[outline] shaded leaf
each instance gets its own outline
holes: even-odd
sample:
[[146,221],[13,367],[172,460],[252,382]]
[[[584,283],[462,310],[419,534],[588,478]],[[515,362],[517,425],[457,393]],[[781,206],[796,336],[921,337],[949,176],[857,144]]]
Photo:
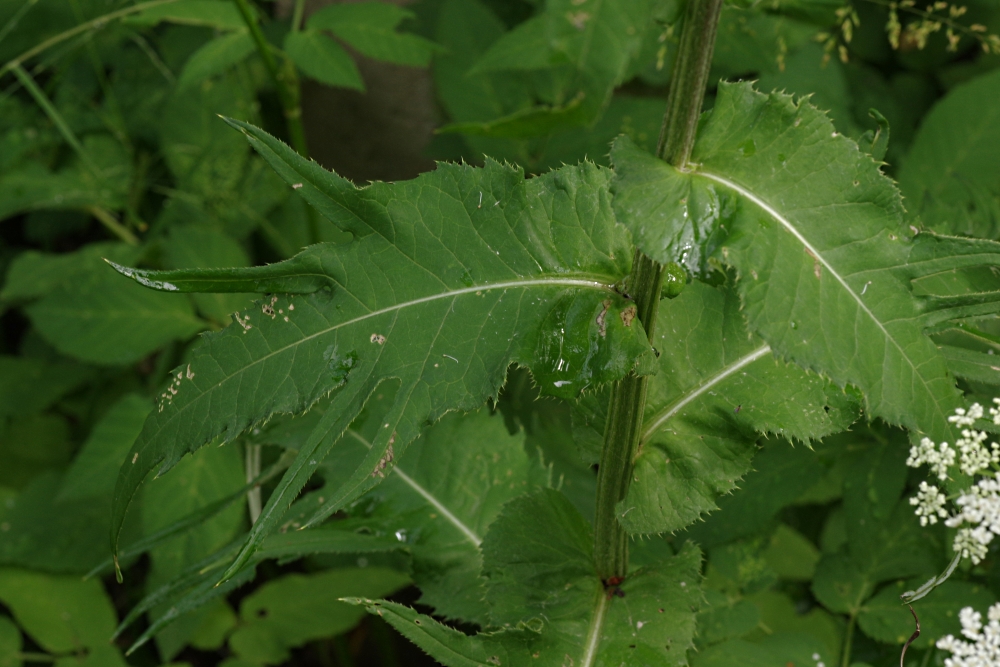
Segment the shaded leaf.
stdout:
[[50,361],[34,358],[0,355],[0,417],[25,416],[40,412],[64,395],[84,383],[91,377],[92,371],[86,367],[70,361]]

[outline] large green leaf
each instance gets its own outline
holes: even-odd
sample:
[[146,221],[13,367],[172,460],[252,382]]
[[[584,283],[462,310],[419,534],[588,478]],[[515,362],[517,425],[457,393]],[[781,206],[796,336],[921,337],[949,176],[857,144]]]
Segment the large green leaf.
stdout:
[[920,245],[904,236],[901,197],[890,180],[881,174],[876,163],[850,140],[838,134],[823,112],[783,94],[760,95],[748,84],[722,84],[714,109],[703,118],[689,168],[682,172],[620,140],[612,152],[618,175],[615,213],[632,230],[641,249],[660,261],[684,261],[693,270],[703,270],[709,257],[735,268],[750,328],[770,344],[775,353],[826,375],[840,385],[853,384],[863,390],[868,413],[926,434],[935,440],[951,440],[955,434],[947,419],[959,402],[959,394],[938,350],[922,330],[927,323],[926,308],[911,296],[909,282],[927,268],[913,263],[911,255]]
[[5,617],[0,617],[0,667],[21,667],[22,663],[21,656],[22,647],[23,643],[20,631],[14,623],[9,619]]
[[526,665],[544,666],[645,664],[683,665],[694,634],[694,617],[701,600],[699,585],[700,553],[689,545],[673,558],[646,568],[633,569],[617,589],[607,589],[593,570],[592,548],[593,538],[590,526],[561,494],[548,489],[510,501],[483,541],[484,573],[487,579],[487,600],[491,608],[492,627],[475,636],[466,635],[398,603],[358,600],[447,667]]
[[174,380],[121,471],[114,504],[113,545],[118,548],[118,531],[135,491],[149,471],[165,472],[185,454],[221,434],[227,440],[275,413],[302,411],[336,388],[338,393],[254,526],[237,568],[277,525],[291,501],[382,381],[395,377],[402,384],[368,455],[347,482],[327,499],[314,520],[325,517],[377,484],[425,424],[454,409],[474,409],[497,392],[510,363],[529,365],[546,393],[571,397],[612,380],[631,370],[641,355],[651,355],[641,327],[632,321],[635,308],[612,287],[628,273],[631,251],[623,228],[616,225],[610,208],[607,172],[588,163],[525,181],[521,171],[491,162],[481,169],[447,164],[412,181],[358,188],[295,154],[290,148],[251,126],[240,125],[266,159],[324,215],[356,238],[348,245],[320,244],[283,263],[254,269],[185,270],[156,273],[127,270],[127,274],[156,289],[196,290],[208,280],[214,290],[272,292],[313,292],[305,296],[270,297],[223,332],[209,335]]
[[905,195],[908,209],[926,225],[943,232],[995,238],[1000,228],[1000,184],[996,176],[996,156],[1000,148],[1000,108],[994,103],[1000,94],[1000,72],[994,71],[955,88],[936,105],[924,119],[900,172],[900,187]]
[[[677,299],[661,301],[654,345],[659,352],[658,373],[650,379],[640,446],[635,462],[635,475],[627,496],[618,509],[622,525],[632,533],[672,532],[690,524],[704,513],[715,509],[718,497],[735,489],[736,483],[749,469],[759,434],[770,433],[807,442],[847,428],[859,414],[853,399],[824,379],[773,358],[769,345],[748,331],[736,292],[731,288],[716,289],[695,281]],[[579,416],[587,421],[590,429],[577,428],[587,461],[596,462],[599,456],[608,396],[600,395],[585,399]]]
[[[433,607],[438,615],[482,624],[484,618],[480,572],[482,565],[479,548],[488,529],[505,502],[547,483],[547,471],[537,460],[531,461],[524,450],[524,434],[510,436],[502,419],[483,410],[467,415],[450,415],[429,429],[410,447],[384,483],[358,502],[350,519],[333,524],[340,530],[364,530],[370,533],[395,535],[412,553],[414,582],[422,591],[421,603]],[[363,434],[352,429],[344,436],[368,447],[372,445]]]

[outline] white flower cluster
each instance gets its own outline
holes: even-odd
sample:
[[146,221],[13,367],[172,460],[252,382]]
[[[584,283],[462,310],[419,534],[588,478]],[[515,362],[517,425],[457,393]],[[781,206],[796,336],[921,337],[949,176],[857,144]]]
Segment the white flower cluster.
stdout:
[[[960,494],[954,501],[957,511],[951,515],[946,507],[948,497],[936,486],[921,481],[917,495],[909,500],[923,526],[936,524],[940,518],[949,527],[958,529],[953,545],[955,552],[977,564],[987,555],[989,545],[995,536],[1000,535],[1000,445],[994,442],[987,445],[988,433],[970,428],[985,415],[983,406],[975,402],[968,410],[960,408],[948,420],[963,428],[954,448],[945,443],[936,444],[927,438],[911,448],[907,465],[913,467],[927,465],[942,482],[949,478],[949,469],[958,462],[958,469],[967,476],[984,475],[977,483]],[[1000,425],[1000,398],[995,398],[989,412],[994,425]],[[996,472],[987,476],[991,469]]]
[[910,499],[910,504],[918,507],[915,511],[922,526],[937,524],[938,517],[944,519],[949,516],[948,511],[944,508],[947,498],[937,487],[921,481],[917,496]]
[[910,455],[907,461],[907,465],[915,468],[925,464],[929,466],[934,474],[942,481],[948,479],[948,468],[953,465],[956,457],[955,452],[945,441],[938,446],[925,436],[918,446],[911,447]]
[[951,635],[941,638],[936,644],[939,649],[950,652],[952,656],[945,659],[945,667],[997,667],[1000,663],[1000,602],[990,607],[988,611],[988,623],[984,626],[982,620],[982,615],[971,607],[966,607],[961,610],[959,616],[962,627],[962,635],[972,641],[964,641]]

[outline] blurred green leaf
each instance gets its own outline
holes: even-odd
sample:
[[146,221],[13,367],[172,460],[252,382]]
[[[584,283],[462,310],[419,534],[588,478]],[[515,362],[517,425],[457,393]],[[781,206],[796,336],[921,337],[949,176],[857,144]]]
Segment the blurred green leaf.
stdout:
[[[962,628],[957,613],[963,608],[969,606],[983,614],[996,600],[996,595],[986,587],[969,582],[950,580],[941,584],[924,598],[914,603],[913,607],[920,620],[921,636],[912,643],[915,648],[929,648],[939,639],[948,634],[960,636]],[[885,643],[901,645],[909,638],[915,628],[913,618],[908,607],[900,602],[900,595],[905,591],[914,589],[924,583],[924,579],[901,581],[886,586],[863,606],[858,616],[859,627],[872,638]]]
[[45,650],[55,653],[77,653],[106,646],[116,623],[116,615],[110,600],[99,581],[81,581],[78,577],[49,575],[20,569],[0,568],[0,601],[11,610],[19,625]]
[[177,82],[179,89],[198,84],[205,80],[222,73],[241,62],[254,52],[255,47],[248,30],[242,29],[217,37],[208,42],[197,50],[185,63]]
[[318,29],[306,29],[308,30],[289,32],[285,37],[284,48],[289,57],[304,74],[320,82],[331,86],[344,87],[364,91],[365,87],[357,68],[349,54],[331,38]]
[[0,618],[0,667],[21,667],[22,663],[20,655],[23,643],[20,631],[16,625],[8,618],[4,616]]
[[412,12],[396,5],[383,2],[360,2],[327,5],[310,16],[306,24],[309,30],[328,30],[365,56],[402,65],[421,67],[427,66],[433,53],[437,48],[433,42],[412,34],[400,33],[395,30],[400,22],[414,16]]
[[4,417],[29,416],[42,411],[65,394],[78,387],[92,377],[91,369],[71,361],[50,361],[41,359],[0,355],[0,421]]
[[122,280],[110,267],[97,267],[79,276],[74,282],[61,285],[25,309],[32,323],[47,341],[65,355],[91,363],[110,365],[133,363],[171,341],[189,337],[205,327],[205,323],[195,316],[189,298],[181,295],[158,294]]
[[269,664],[281,664],[290,658],[289,650],[312,640],[342,634],[358,623],[364,614],[364,609],[342,602],[338,598],[362,596],[380,597],[389,595],[410,582],[406,574],[382,568],[372,568],[336,569],[312,575],[291,574],[269,582],[243,600],[240,606],[241,625],[229,638],[230,646],[237,655],[256,663]]
[[[245,267],[250,265],[250,260],[244,248],[229,236],[217,230],[191,225],[173,227],[163,245],[164,260],[167,266],[174,269],[193,268]],[[200,312],[218,322],[229,323],[231,314],[247,308],[253,297],[249,294],[238,294],[197,294],[192,297]]]
[[112,495],[117,470],[121,467],[132,444],[139,433],[147,415],[153,408],[151,401],[136,394],[129,394],[117,402],[94,427],[63,478],[57,501],[96,499],[104,500]]
[[996,177],[996,156],[1000,149],[1000,111],[994,101],[1000,96],[1000,71],[994,71],[957,86],[935,105],[924,119],[900,170],[900,187],[907,200],[907,207],[915,218],[931,228],[946,233],[995,238],[1000,231],[1000,189]]
[[193,26],[216,28],[222,30],[239,30],[245,28],[245,23],[233,3],[222,0],[177,0],[177,1],[144,10],[125,19],[125,23],[142,26],[154,26],[161,22],[165,22]]

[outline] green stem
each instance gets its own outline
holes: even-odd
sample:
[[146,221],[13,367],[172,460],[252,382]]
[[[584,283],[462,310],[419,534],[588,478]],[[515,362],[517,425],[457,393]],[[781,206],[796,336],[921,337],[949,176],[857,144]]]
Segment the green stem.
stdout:
[[856,624],[857,616],[856,612],[850,615],[842,646],[841,667],[848,667],[851,663],[851,656],[853,640],[853,636]]
[[138,246],[140,243],[139,239],[124,225],[117,220],[110,212],[103,208],[98,206],[89,206],[85,209],[97,219],[107,229],[120,239],[126,243],[133,246]]
[[291,32],[298,32],[301,28],[304,11],[305,0],[295,0],[291,23]]
[[275,85],[284,113],[292,147],[303,157],[308,157],[308,153],[300,105],[298,78],[294,65],[286,58],[280,65],[270,45],[266,39],[247,0],[234,0],[255,43],[257,49]]
[[[632,374],[617,383],[612,390],[598,475],[596,498],[594,559],[598,575],[605,581],[613,577],[625,577],[628,569],[628,536],[618,521],[630,509],[625,507],[619,517],[617,506],[626,498],[633,473],[634,461],[643,423],[648,377]],[[657,154],[678,168],[684,168],[691,154],[711,63],[722,0],[690,0],[682,31],[678,55],[673,71]],[[653,342],[662,280],[662,266],[636,250],[626,292],[634,299],[649,342]]]
[[694,0],[688,4],[673,71],[664,119],[658,143],[657,153],[664,160],[681,169],[685,167],[691,155],[711,65],[722,0]]

